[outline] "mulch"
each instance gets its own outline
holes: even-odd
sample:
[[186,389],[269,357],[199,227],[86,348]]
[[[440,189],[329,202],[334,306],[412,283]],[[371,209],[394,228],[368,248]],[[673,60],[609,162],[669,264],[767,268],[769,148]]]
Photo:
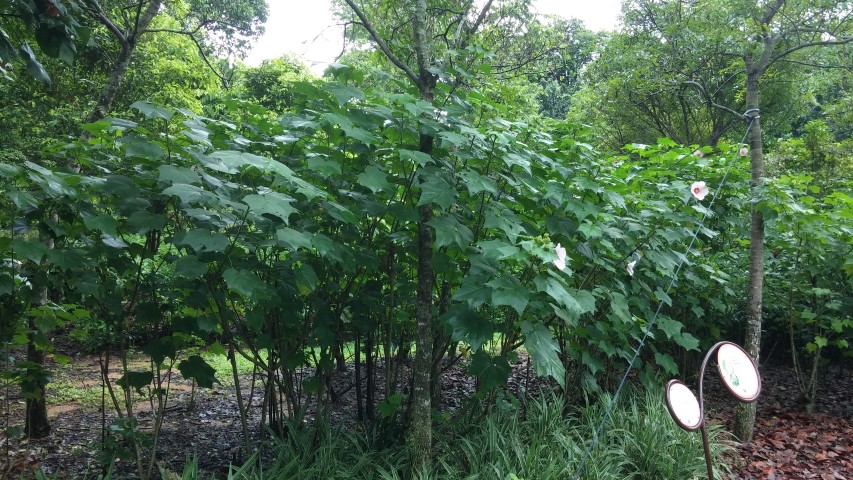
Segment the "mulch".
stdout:
[[[754,437],[750,443],[736,444],[736,451],[729,458],[733,479],[779,480],[786,479],[853,480],[853,370],[833,367],[823,374],[814,411],[811,415],[805,412],[805,406],[801,401],[792,368],[780,366],[761,368],[762,390],[758,403]],[[708,407],[723,406],[710,418],[732,428],[735,400],[726,394],[720,384],[709,384]]]

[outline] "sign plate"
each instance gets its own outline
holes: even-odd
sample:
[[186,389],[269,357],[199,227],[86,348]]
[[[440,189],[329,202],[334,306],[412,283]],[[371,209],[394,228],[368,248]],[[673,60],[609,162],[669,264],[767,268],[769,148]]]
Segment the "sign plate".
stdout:
[[666,398],[667,406],[672,417],[680,427],[688,431],[694,431],[701,427],[702,421],[702,415],[700,409],[699,403],[694,393],[682,382],[678,380],[672,380],[667,384],[666,391]]
[[752,360],[742,348],[732,343],[725,343],[717,349],[717,362],[719,373],[726,388],[737,398],[742,402],[747,403],[753,402],[758,398],[761,386],[758,372]]

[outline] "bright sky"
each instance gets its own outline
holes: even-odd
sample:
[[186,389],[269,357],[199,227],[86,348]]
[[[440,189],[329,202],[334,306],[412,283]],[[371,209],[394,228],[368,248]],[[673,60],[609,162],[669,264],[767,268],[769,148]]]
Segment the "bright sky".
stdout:
[[[258,65],[263,60],[277,57],[288,52],[301,58],[317,72],[323,71],[325,65],[332,61],[341,53],[342,43],[341,37],[342,33],[330,11],[330,0],[269,0],[270,12],[265,34],[257,43],[246,60],[248,65]],[[620,11],[621,0],[533,0],[534,7],[540,14],[553,14],[568,18],[579,18],[592,30],[610,30],[615,28]]]

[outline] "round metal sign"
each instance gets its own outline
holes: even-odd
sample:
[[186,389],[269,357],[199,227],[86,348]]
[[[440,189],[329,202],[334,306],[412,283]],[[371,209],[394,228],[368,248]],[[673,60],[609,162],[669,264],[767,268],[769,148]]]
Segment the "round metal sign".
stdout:
[[760,377],[754,363],[747,353],[738,345],[726,342],[717,349],[717,366],[724,385],[732,394],[742,402],[747,403],[755,401],[760,393]]
[[694,431],[701,427],[702,423],[702,415],[700,409],[699,403],[694,393],[682,382],[678,380],[670,380],[666,387],[666,401],[669,412],[678,425],[682,428],[688,431]]

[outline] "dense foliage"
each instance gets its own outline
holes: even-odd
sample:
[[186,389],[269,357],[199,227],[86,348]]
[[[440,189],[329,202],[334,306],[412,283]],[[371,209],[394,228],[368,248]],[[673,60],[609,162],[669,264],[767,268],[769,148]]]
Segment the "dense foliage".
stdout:
[[[382,57],[353,51],[352,65],[332,64],[321,79],[287,56],[251,67],[210,60],[210,55],[243,47],[230,28],[254,36],[267,8],[257,2],[236,2],[229,22],[194,37],[215,14],[177,1],[156,13],[117,86],[109,116],[100,85],[112,85],[116,71],[106,52],[126,44],[78,44],[75,66],[38,62],[52,86],[19,75],[0,85],[2,108],[0,215],[0,341],[37,352],[12,362],[2,373],[31,400],[43,400],[49,372],[36,353],[51,352],[57,327],[99,354],[113,419],[103,458],[131,457],[141,479],[155,474],[156,451],[173,368],[203,389],[222,382],[199,349],[226,356],[239,403],[244,454],[256,447],[240,387],[237,357],[247,359],[263,386],[261,428],[281,436],[310,417],[318,433],[328,427],[337,393],[331,376],[353,362],[359,424],[381,448],[400,444],[412,424],[411,360],[417,339],[424,211],[429,211],[432,334],[427,340],[431,397],[441,398],[441,371],[460,364],[476,381],[476,393],[461,411],[436,417],[441,428],[493,408],[518,408],[506,389],[511,367],[528,356],[536,373],[550,378],[560,401],[539,403],[529,422],[556,416],[614,388],[644,337],[649,338],[634,365],[639,383],[653,389],[663,376],[692,376],[700,353],[720,339],[741,340],[745,315],[751,210],[762,212],[767,234],[765,323],[768,334],[787,345],[807,403],[813,407],[822,365],[853,353],[853,204],[849,147],[849,74],[790,66],[769,72],[771,131],[781,137],[766,144],[770,176],[750,186],[749,150],[741,143],[747,123],[718,113],[711,103],[737,103],[744,91],[728,81],[734,66],[713,41],[703,56],[686,57],[677,50],[711,32],[665,28],[651,19],[677,16],[669,3],[627,4],[626,31],[598,38],[574,22],[535,20],[523,2],[503,2],[498,16],[483,18],[483,32],[436,47],[430,90],[386,69]],[[490,431],[512,424],[513,412],[487,415],[480,440],[460,436],[461,450],[443,459],[439,479],[479,474],[473,457],[479,440],[493,447],[483,455],[504,455],[519,435],[527,447],[494,478],[532,477],[546,460],[525,419],[513,434]],[[606,470],[624,468],[663,478],[674,476],[679,461],[642,466],[643,458],[626,454],[618,464],[595,463]],[[805,111],[785,79],[808,76],[822,108]],[[156,404],[157,422],[152,432],[139,429],[138,402]],[[554,440],[578,456],[578,431],[553,430]],[[379,33],[393,37],[399,19],[384,1]],[[464,19],[447,13],[429,28],[463,31]],[[641,437],[651,431],[629,423],[643,417],[634,401],[622,427]],[[703,73],[702,80],[665,92],[684,72]],[[705,199],[690,194],[693,181],[705,181],[712,191]],[[0,59],[9,56],[12,35],[0,29]],[[93,25],[93,38],[108,39],[109,24]],[[131,351],[145,355],[148,367],[127,363]],[[391,45],[412,56],[408,36]],[[122,364],[120,379],[107,375],[111,361]],[[26,23],[39,39],[41,22]],[[353,42],[368,40],[351,31]]]

